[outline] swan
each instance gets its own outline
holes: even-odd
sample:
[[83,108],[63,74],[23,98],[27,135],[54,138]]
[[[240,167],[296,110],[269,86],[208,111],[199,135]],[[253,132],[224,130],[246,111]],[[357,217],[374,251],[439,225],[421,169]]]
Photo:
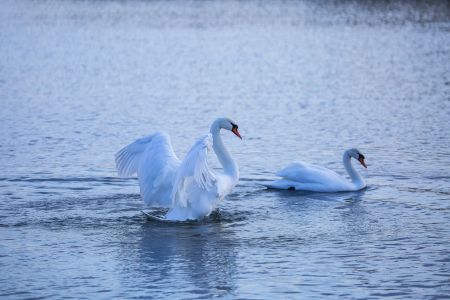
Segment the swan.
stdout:
[[282,179],[276,180],[266,185],[266,187],[276,189],[289,189],[318,192],[332,192],[355,191],[365,188],[366,184],[361,175],[356,171],[351,163],[351,158],[358,160],[363,167],[367,168],[365,161],[364,162],[365,156],[357,149],[353,148],[344,152],[343,159],[344,166],[352,181],[349,181],[342,176],[331,170],[323,167],[311,165],[303,162],[293,163],[276,173],[277,176],[282,177]]
[[[220,135],[220,129],[229,130],[242,140],[237,124],[228,118],[218,118],[212,123],[209,133],[196,141],[184,159],[180,161],[174,152],[169,136],[163,132],[157,132],[139,139],[120,150],[115,156],[115,160],[119,177],[129,177],[137,173],[141,196],[146,205],[169,208],[165,220],[176,221],[195,220],[209,215],[219,204],[224,197],[231,192],[238,181],[239,173],[237,165],[224,145]],[[223,168],[223,172],[219,173],[212,170],[207,161],[207,153],[213,149],[219,161]]]

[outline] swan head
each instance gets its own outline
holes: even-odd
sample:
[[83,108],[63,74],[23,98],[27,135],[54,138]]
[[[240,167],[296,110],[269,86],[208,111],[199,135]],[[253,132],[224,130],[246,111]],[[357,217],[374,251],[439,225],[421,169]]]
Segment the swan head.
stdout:
[[214,127],[214,125],[218,126],[218,128],[228,130],[232,132],[238,137],[241,139],[243,139],[242,138],[238,130],[238,126],[235,122],[228,118],[219,118],[214,122],[212,127]]
[[365,162],[365,157],[358,149],[354,148],[347,150],[347,155],[348,153],[349,157],[352,157],[360,162],[361,165],[365,168],[367,168],[367,166]]

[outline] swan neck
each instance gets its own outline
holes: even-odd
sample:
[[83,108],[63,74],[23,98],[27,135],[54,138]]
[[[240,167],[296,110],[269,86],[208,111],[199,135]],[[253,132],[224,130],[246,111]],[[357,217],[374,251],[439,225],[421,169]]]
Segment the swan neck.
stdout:
[[344,166],[352,181],[358,188],[365,186],[365,184],[364,180],[358,171],[357,172],[351,162],[351,157],[347,151],[346,151],[343,156],[343,162]]
[[213,139],[213,148],[224,170],[225,174],[226,174],[237,180],[239,176],[238,168],[231,155],[227,149],[224,145],[220,133],[221,128],[215,121],[211,127],[210,131],[212,135]]

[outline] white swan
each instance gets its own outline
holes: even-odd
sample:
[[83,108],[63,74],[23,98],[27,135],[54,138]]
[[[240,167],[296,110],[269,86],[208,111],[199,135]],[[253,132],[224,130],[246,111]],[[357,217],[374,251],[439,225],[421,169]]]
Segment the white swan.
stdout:
[[280,189],[291,189],[307,191],[322,192],[331,192],[356,191],[366,187],[366,183],[359,173],[354,168],[351,163],[351,159],[352,157],[358,160],[363,167],[367,168],[364,155],[358,150],[353,148],[346,151],[343,156],[343,163],[346,170],[351,178],[351,182],[346,179],[335,172],[329,169],[323,167],[315,166],[304,163],[292,163],[285,168],[277,172],[276,175],[283,178],[265,185],[269,188]]
[[[166,220],[175,220],[180,221],[198,219],[209,215],[217,206],[226,195],[230,193],[238,181],[239,175],[238,167],[225,147],[220,136],[221,128],[232,131],[236,136],[242,139],[238,130],[238,126],[228,118],[218,118],[212,123],[209,134],[199,139],[181,162],[174,153],[168,134],[158,132],[146,137],[139,139],[125,147],[116,154],[115,159],[119,177],[129,177],[137,173],[142,198],[147,205],[170,208],[166,216]],[[207,155],[212,147],[223,168],[223,172],[219,174],[213,171],[208,164]]]

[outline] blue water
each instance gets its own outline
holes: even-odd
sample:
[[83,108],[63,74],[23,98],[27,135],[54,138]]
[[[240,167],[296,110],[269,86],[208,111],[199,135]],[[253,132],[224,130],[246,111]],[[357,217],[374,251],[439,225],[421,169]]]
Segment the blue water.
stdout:
[[[139,1],[24,1],[2,0],[0,6],[0,295],[1,299],[60,298],[92,299],[96,298],[241,299],[441,299],[450,297],[450,20],[448,2],[303,1],[293,2],[226,1],[222,2],[186,1],[157,2]],[[113,154],[132,140],[161,129],[170,134],[176,153],[182,158],[196,139],[208,131],[209,124],[218,116],[232,117],[239,125],[242,141],[225,132],[224,140],[240,166],[241,177],[238,185],[213,215],[204,221],[182,224],[165,224],[147,220],[140,212],[143,208],[136,179],[117,179]],[[357,193],[321,194],[266,190],[262,184],[275,178],[274,172],[297,159],[322,165],[342,173],[341,155],[348,147],[357,147],[365,154],[368,170],[357,167],[366,179],[369,188]]]

